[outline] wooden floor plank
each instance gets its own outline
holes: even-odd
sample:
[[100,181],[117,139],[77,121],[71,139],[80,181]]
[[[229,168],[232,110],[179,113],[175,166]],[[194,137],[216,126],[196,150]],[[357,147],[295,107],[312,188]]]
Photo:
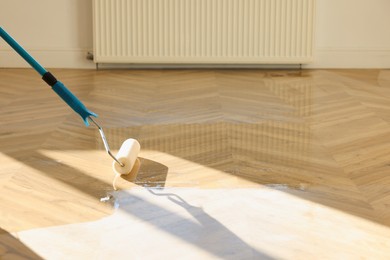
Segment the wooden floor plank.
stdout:
[[[180,187],[210,189],[272,189],[378,225],[377,233],[390,230],[390,115],[390,72],[377,70],[323,70],[301,71],[230,70],[67,70],[57,69],[53,73],[93,111],[100,115],[98,120],[104,129],[112,149],[116,151],[126,138],[135,138],[141,143],[140,164],[137,177],[118,179],[119,189],[130,189],[134,187]],[[92,221],[98,220],[113,213],[114,208],[99,201],[113,190],[111,184],[113,177],[110,158],[106,154],[97,129],[84,127],[80,117],[71,110],[42,82],[34,71],[27,69],[0,69],[0,76],[0,202],[0,226],[10,232]],[[326,233],[327,226],[318,221],[313,228]],[[388,251],[390,247],[380,244],[375,250]],[[325,237],[329,242],[337,244],[338,237]],[[310,245],[308,236],[308,244],[296,249],[305,251]]]

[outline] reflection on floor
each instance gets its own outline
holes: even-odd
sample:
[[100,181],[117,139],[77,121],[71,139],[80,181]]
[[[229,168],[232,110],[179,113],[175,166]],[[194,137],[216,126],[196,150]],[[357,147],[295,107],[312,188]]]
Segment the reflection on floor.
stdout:
[[[390,148],[390,72],[385,70],[295,71],[227,70],[133,70],[113,71],[59,70],[53,72],[93,111],[99,113],[99,122],[104,128],[111,147],[116,150],[126,138],[135,138],[141,142],[140,167],[136,179],[124,178],[117,181],[123,193],[114,193],[114,199],[126,202],[116,210],[110,204],[99,201],[113,192],[111,184],[113,176],[110,159],[105,153],[97,129],[83,127],[81,120],[30,70],[4,69],[0,71],[0,190],[3,195],[0,199],[0,226],[9,232],[19,236],[26,246],[40,255],[54,257],[73,252],[90,256],[95,253],[110,256],[154,256],[162,251],[168,257],[175,257],[182,252],[189,252],[196,257],[281,258],[314,257],[387,257],[390,253]],[[66,242],[68,246],[59,245],[72,239],[83,239],[87,249],[81,252],[73,242]],[[154,192],[173,193],[178,196],[157,196],[140,187],[158,189]],[[159,250],[142,255],[144,247],[143,240]],[[119,248],[132,245],[132,253],[119,250],[112,253],[111,247]],[[125,230],[130,240],[139,239],[139,244],[121,240]],[[118,243],[102,246],[106,235]],[[48,240],[53,244],[48,248],[42,240]],[[150,240],[149,231],[159,240]],[[180,246],[170,247],[173,241]]]

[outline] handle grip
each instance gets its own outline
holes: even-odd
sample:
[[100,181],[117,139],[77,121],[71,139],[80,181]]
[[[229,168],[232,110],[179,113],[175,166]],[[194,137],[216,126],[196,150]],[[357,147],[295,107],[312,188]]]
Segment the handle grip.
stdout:
[[53,87],[52,88],[71,108],[81,116],[86,126],[90,126],[89,125],[88,117],[92,116],[97,117],[96,114],[88,110],[76,96],[72,94],[72,92],[66,88],[64,84],[60,82],[49,72],[43,67],[15,40],[0,26],[0,37],[4,39],[19,55],[23,58],[41,75],[43,80],[49,85]]
[[59,81],[57,81],[52,87],[53,91],[57,93],[57,95],[61,97],[74,111],[80,115],[84,122],[86,126],[90,126],[89,125],[88,117],[92,116],[97,117],[97,114],[94,113],[88,110],[84,105],[64,84]]

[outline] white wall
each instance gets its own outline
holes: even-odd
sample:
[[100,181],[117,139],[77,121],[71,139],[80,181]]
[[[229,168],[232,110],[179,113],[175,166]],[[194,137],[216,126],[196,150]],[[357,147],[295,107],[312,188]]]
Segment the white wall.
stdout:
[[[46,67],[61,67],[94,68],[94,62],[85,59],[87,51],[92,51],[92,0],[0,0],[0,25],[10,34],[43,65]],[[28,65],[0,38],[0,67],[19,67]]]
[[[92,0],[0,0],[0,25],[12,35],[46,67],[61,67],[94,68],[93,62],[85,59],[86,53],[92,50]],[[314,62],[304,67],[311,68],[390,68],[390,0],[317,0],[316,58]],[[2,41],[0,41],[0,67],[19,67],[28,65]]]
[[317,0],[317,16],[316,39],[316,58],[315,62],[305,67],[320,68],[390,68],[390,0]]

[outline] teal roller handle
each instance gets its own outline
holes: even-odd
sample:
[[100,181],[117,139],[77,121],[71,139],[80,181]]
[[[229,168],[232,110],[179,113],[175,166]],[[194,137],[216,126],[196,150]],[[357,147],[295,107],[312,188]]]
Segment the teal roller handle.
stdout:
[[0,28],[0,35],[16,52],[27,62],[42,76],[47,72],[45,68],[43,67],[25,50],[1,27]]
[[86,126],[90,126],[89,125],[88,117],[92,116],[96,117],[98,116],[94,113],[88,110],[78,98],[68,89],[67,89],[65,85],[59,81],[57,81],[52,87],[52,88],[69,106],[76,112],[80,115],[84,122]]
[[59,81],[49,72],[43,67],[20,45],[2,28],[0,26],[0,36],[24,59],[41,75],[43,80],[49,85],[53,87],[52,88],[71,108],[81,116],[86,126],[90,126],[89,125],[88,117],[92,116],[97,117],[97,115],[86,108],[83,104],[70,90],[66,88],[64,84]]

